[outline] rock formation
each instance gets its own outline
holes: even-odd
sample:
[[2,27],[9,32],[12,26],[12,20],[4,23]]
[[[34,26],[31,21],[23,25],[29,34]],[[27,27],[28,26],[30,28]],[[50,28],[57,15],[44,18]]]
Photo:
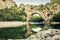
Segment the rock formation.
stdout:
[[49,29],[47,30],[41,31],[39,32],[35,35],[30,36],[27,40],[60,40],[60,30],[56,29]]
[[60,0],[51,0],[49,1],[54,2],[58,1]]
[[15,2],[12,1],[14,0],[0,0],[0,9],[9,8],[10,8],[14,6],[15,6]]

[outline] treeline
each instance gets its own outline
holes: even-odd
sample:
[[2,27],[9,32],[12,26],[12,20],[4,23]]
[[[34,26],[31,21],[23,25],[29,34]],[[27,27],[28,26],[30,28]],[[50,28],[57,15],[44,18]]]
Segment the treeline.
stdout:
[[[25,10],[24,8],[25,8],[25,6],[28,6],[28,5],[25,5],[25,6],[24,5],[22,6],[20,5],[20,7],[17,7],[17,6],[16,7],[12,7],[8,9],[8,8],[2,9],[2,10],[0,10],[0,21],[26,21],[27,14],[24,11]],[[32,10],[39,10],[39,11],[43,11],[43,10],[47,9],[48,11],[50,11],[50,7],[52,7],[52,9],[58,8],[53,5],[50,4],[54,4],[54,3],[48,3],[46,5],[41,4],[41,5],[35,5],[34,7],[33,5],[30,5],[31,10],[30,11]],[[32,17],[30,18],[30,21],[32,21],[32,22],[41,22],[41,21],[44,21],[42,17]],[[52,17],[51,21],[60,21],[60,12],[55,15]],[[56,1],[55,3],[57,3],[60,4],[60,1]],[[48,14],[48,16],[52,14]],[[50,5],[50,6],[49,5]],[[58,6],[58,5],[57,5]]]
[[[27,14],[24,12],[26,10],[23,8],[22,7],[20,11],[20,9],[16,7],[14,7],[10,8],[8,10],[8,8],[1,10],[0,11],[0,21],[24,21],[22,22],[26,21]],[[43,18],[35,16],[35,18],[33,15],[30,19],[30,21],[35,22],[39,22],[43,21]]]
[[[0,21],[26,21],[27,14],[23,11],[25,10],[19,10],[18,12],[18,9],[13,8],[7,9],[8,8],[1,10],[0,11]],[[34,16],[33,15],[30,19],[30,21],[35,22],[39,22],[44,21],[42,17]],[[56,13],[52,18],[51,21],[55,21],[60,22],[60,12]]]
[[27,20],[23,17],[26,17],[26,13],[22,10],[23,11],[16,11],[18,10],[14,8],[6,9],[8,8],[1,10],[0,11],[0,21],[25,21]]

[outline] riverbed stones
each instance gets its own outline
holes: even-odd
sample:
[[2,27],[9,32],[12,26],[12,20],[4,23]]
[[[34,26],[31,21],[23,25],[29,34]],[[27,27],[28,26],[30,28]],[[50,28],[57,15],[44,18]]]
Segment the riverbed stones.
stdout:
[[32,35],[26,40],[38,40],[36,36],[37,35]]
[[58,29],[47,29],[49,30],[44,30],[39,32],[35,35],[30,36],[28,39],[29,40],[60,40],[60,30]]
[[49,29],[47,30],[41,31],[36,34],[36,36],[37,36],[39,40],[58,40],[56,39],[60,40],[60,30],[56,29]]

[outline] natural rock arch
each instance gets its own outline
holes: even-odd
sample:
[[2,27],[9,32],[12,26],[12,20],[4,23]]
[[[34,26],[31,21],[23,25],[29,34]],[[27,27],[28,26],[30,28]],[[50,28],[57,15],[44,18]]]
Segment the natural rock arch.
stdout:
[[[31,10],[31,9],[29,9],[29,7],[27,7],[25,8],[25,11],[27,15],[27,21],[26,22],[27,22],[27,31],[29,31],[30,28],[29,26],[29,21],[31,16],[32,16],[32,14],[36,13],[39,14],[44,19],[44,22],[43,22],[45,26],[46,29],[49,29],[50,28],[50,20],[54,15],[50,15],[49,17],[48,14],[50,12],[46,9],[42,11],[39,11],[39,10]],[[30,31],[31,31],[31,30]],[[28,32],[27,33],[28,33]]]
[[30,21],[29,20],[30,24],[32,22],[39,22],[39,23],[44,21],[44,20],[39,13],[35,12],[31,14]]

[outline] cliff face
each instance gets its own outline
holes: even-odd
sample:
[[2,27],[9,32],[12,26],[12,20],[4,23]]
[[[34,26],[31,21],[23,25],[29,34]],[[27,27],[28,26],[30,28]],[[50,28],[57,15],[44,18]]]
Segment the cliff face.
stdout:
[[2,9],[6,8],[6,7],[5,3],[1,0],[0,1],[0,9]]
[[54,2],[60,1],[58,0],[49,0],[53,3]]
[[0,9],[3,9],[7,7],[10,8],[13,6],[15,6],[15,2],[14,4],[13,0],[0,0]]

